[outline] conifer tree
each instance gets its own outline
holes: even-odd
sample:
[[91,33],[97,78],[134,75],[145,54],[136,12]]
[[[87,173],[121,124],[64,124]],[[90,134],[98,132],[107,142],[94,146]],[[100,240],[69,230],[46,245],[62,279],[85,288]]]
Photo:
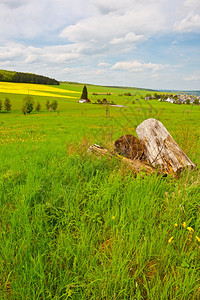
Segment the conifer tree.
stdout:
[[81,99],[88,99],[87,87],[85,86],[84,85],[81,97]]

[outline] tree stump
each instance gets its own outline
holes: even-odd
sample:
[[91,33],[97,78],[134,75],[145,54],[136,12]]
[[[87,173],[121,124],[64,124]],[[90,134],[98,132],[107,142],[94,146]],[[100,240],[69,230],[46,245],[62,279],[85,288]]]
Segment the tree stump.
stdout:
[[108,158],[112,158],[113,156],[116,158],[117,158],[124,163],[130,166],[134,173],[139,174],[149,174],[149,175],[154,173],[157,174],[166,176],[165,175],[165,174],[159,171],[155,168],[148,164],[139,160],[133,160],[120,155],[114,153],[109,151],[106,149],[96,144],[92,145],[91,145],[88,150],[89,153],[94,153],[98,154],[102,156],[107,156]]
[[140,159],[142,156],[144,151],[143,144],[143,143],[134,136],[130,134],[125,134],[127,135],[124,135],[115,141],[114,146],[114,152],[125,157],[129,158],[133,160]]
[[195,167],[195,164],[192,162],[178,145],[161,122],[160,122],[155,119],[147,119],[140,124],[136,129],[137,134],[139,139],[143,142],[144,146],[144,153],[150,164],[155,167],[160,167],[161,171],[171,174],[176,173],[186,167],[190,168]]

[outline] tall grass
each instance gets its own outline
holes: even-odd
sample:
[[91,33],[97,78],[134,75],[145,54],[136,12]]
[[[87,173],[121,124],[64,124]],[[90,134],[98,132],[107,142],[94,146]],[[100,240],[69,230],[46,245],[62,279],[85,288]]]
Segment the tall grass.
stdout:
[[[134,174],[127,167],[115,160],[88,154],[87,149],[93,143],[111,147],[113,140],[125,132],[134,131],[134,126],[147,115],[154,116],[155,112],[150,113],[147,105],[146,112],[139,110],[140,104],[134,105],[135,111],[127,109],[126,113],[133,122],[127,125],[127,119],[115,107],[111,111],[111,117],[106,119],[104,108],[92,108],[86,105],[83,114],[80,108],[75,104],[59,113],[44,113],[27,116],[17,114],[1,114],[0,133],[1,150],[0,157],[0,299],[7,299],[186,299],[200,299],[200,293],[200,187],[198,170],[183,173],[179,179],[170,177],[165,178],[158,176],[142,176]],[[182,107],[166,105],[160,116],[160,120],[168,127],[177,141],[197,164],[199,164],[199,132],[195,122],[198,115],[198,107],[182,117]],[[189,134],[188,123],[194,131]],[[182,120],[177,127],[177,119]],[[191,137],[192,146],[188,141]]]

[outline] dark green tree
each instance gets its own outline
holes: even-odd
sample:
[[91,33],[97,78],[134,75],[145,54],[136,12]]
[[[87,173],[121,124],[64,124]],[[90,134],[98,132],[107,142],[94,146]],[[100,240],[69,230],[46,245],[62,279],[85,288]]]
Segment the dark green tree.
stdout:
[[26,115],[27,111],[25,106],[23,105],[21,109],[24,115]]
[[35,110],[39,112],[41,108],[41,105],[38,100],[37,103],[35,107]]
[[0,100],[0,112],[2,110],[3,106],[2,100]]
[[48,111],[51,107],[50,102],[51,101],[47,100],[45,106],[46,104],[46,108]]
[[81,99],[88,99],[87,87],[85,86],[84,85],[81,97]]
[[187,105],[190,105],[190,99],[187,99],[186,102]]
[[55,100],[53,100],[50,106],[51,106],[52,110],[55,111],[56,111],[58,106],[58,102]]
[[156,93],[154,93],[154,97],[157,99],[161,98],[160,97],[160,95]]
[[151,94],[149,92],[148,95],[147,93],[145,97],[150,98],[151,98]]
[[23,113],[25,111],[27,113],[31,113],[33,111],[34,107],[34,101],[32,97],[28,95],[29,96],[26,96],[23,100],[23,104],[22,109]]
[[11,107],[12,107],[10,99],[6,97],[4,103],[4,109],[7,111],[11,111]]

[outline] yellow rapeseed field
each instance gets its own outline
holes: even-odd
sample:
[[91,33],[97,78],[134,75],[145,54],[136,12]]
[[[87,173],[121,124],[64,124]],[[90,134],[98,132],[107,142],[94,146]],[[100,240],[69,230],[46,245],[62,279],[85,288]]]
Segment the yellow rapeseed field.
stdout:
[[20,83],[0,82],[0,93],[4,93],[21,94],[27,95],[28,94],[30,95],[43,96],[59,97],[64,98],[77,98],[76,96],[62,95],[62,93],[71,94],[79,94],[78,92],[62,89],[60,89],[44,85],[38,84]]

